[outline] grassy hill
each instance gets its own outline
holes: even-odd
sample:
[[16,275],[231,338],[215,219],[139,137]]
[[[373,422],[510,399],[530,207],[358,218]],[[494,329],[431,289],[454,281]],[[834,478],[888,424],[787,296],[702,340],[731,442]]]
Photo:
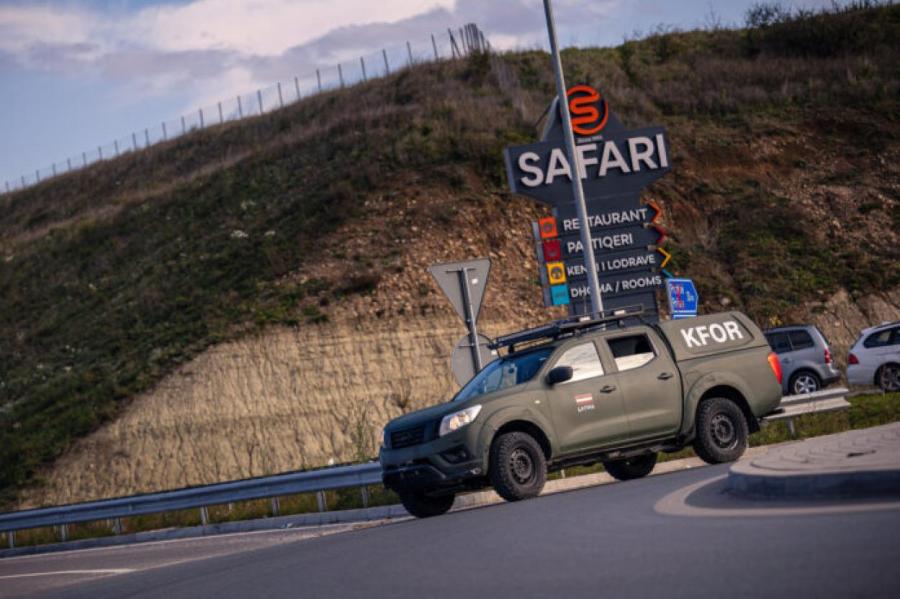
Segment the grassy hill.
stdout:
[[[529,222],[539,211],[530,201],[508,195],[502,163],[503,147],[534,140],[554,86],[546,53],[524,52],[418,66],[382,79],[317,96],[268,115],[205,130],[73,173],[0,199],[0,504],[14,501],[17,492],[76,441],[122,414],[131,399],[210,346],[282,325],[304,328],[352,319],[384,322],[447,313],[423,266],[440,259],[461,259],[490,252],[504,266],[490,297],[492,314],[542,317],[534,263],[529,254]],[[706,311],[736,306],[766,325],[831,313],[835,293],[845,293],[849,304],[874,296],[898,312],[900,196],[900,6],[856,5],[836,13],[789,15],[769,7],[752,13],[747,29],[662,33],[613,48],[569,50],[563,54],[569,80],[598,85],[627,126],[661,123],[668,128],[674,169],[648,192],[664,205],[676,270],[697,280]]]

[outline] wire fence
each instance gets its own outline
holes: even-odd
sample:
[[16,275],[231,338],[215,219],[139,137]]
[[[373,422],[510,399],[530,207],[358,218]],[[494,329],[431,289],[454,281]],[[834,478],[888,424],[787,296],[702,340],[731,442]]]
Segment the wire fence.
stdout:
[[407,41],[404,45],[387,48],[329,67],[319,68],[313,73],[288,79],[255,91],[225,99],[170,120],[134,131],[128,135],[83,151],[79,154],[5,182],[0,191],[0,195],[10,194],[73,171],[163,142],[169,141],[194,131],[268,113],[316,94],[353,85],[384,76],[415,65],[438,60],[461,58],[473,53],[489,51],[490,46],[482,31],[473,23],[455,30],[449,29],[445,32],[417,42]]

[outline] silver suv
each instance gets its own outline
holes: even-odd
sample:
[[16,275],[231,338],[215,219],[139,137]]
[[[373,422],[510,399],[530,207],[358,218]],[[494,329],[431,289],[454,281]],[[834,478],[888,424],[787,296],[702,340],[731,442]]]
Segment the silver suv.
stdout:
[[891,323],[886,323],[863,330],[855,343],[850,349],[847,372],[848,383],[855,385],[875,385],[886,391],[900,391],[900,321]]
[[766,330],[764,333],[771,347],[778,355],[783,371],[783,391],[785,395],[812,393],[840,379],[840,372],[834,367],[833,360],[828,341],[814,325],[795,325]]

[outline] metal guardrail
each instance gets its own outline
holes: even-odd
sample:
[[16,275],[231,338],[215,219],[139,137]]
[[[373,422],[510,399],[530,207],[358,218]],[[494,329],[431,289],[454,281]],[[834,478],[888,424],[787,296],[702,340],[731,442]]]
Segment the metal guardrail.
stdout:
[[851,404],[845,399],[850,390],[840,387],[839,388],[827,389],[812,393],[787,396],[783,397],[781,404],[782,412],[764,418],[764,422],[786,420],[791,435],[796,437],[796,431],[793,420],[796,416],[815,413],[822,413],[850,408]]
[[[203,525],[208,523],[207,506],[257,499],[273,498],[273,508],[277,513],[277,497],[303,493],[317,492],[320,512],[325,510],[323,491],[381,484],[382,468],[378,462],[329,468],[313,471],[282,474],[155,493],[46,508],[33,509],[0,514],[0,532],[8,533],[10,547],[14,547],[16,530],[44,527],[61,527],[61,540],[67,540],[67,525],[76,523],[104,520],[116,520],[127,517],[195,508],[200,508]],[[851,404],[844,399],[849,390],[842,388],[834,388],[808,394],[783,397],[781,405],[783,411],[763,419],[767,421],[787,420],[791,434],[796,435],[792,418],[803,414],[818,413],[849,408]]]
[[[114,520],[125,517],[196,508],[200,508],[203,525],[208,523],[207,506],[250,500],[314,492],[320,493],[318,500],[320,511],[324,510],[324,496],[320,494],[326,490],[368,486],[382,483],[382,467],[377,461],[365,464],[335,467],[314,471],[290,473],[148,494],[53,507],[19,511],[0,514],[0,531],[9,533],[9,545],[13,548],[16,530],[52,526],[65,527],[70,524],[102,520]],[[67,540],[67,529],[63,528],[61,540]]]

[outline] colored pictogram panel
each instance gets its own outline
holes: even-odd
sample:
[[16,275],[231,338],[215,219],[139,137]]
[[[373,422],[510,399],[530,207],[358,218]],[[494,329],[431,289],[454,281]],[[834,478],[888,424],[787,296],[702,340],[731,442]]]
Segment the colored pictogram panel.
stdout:
[[565,305],[569,304],[569,292],[568,285],[564,284],[559,285],[550,286],[550,292],[551,304],[555,306],[560,305]]
[[562,249],[560,239],[553,239],[551,240],[546,240],[542,242],[543,250],[543,257],[545,262],[553,262],[562,260]]
[[558,236],[557,222],[555,217],[542,217],[538,222],[541,239],[550,239]]
[[548,275],[548,280],[551,285],[558,285],[566,282],[566,270],[564,262],[553,262],[547,264],[546,267]]

